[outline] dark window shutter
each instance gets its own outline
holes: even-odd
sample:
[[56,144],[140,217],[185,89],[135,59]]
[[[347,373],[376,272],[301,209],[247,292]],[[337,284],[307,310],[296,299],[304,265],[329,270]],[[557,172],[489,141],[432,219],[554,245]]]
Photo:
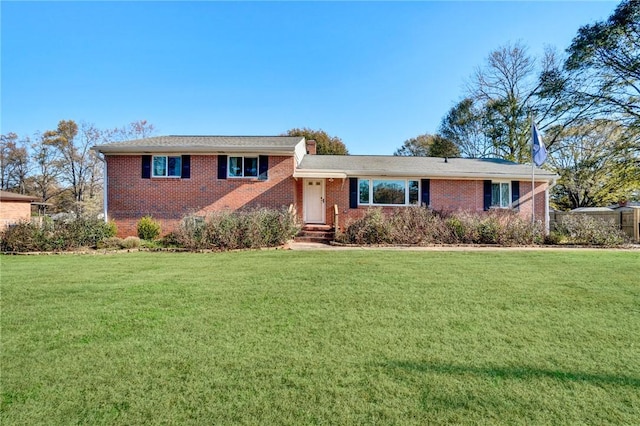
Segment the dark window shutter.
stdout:
[[267,180],[268,178],[268,156],[264,156],[260,155],[258,163],[259,163],[259,180]]
[[227,156],[225,155],[218,155],[217,162],[218,160],[218,176],[217,174],[218,179],[226,179],[227,177]]
[[190,155],[182,155],[182,165],[181,178],[189,179],[190,177],[190,168],[191,166]]
[[144,179],[150,179],[151,175],[151,160],[152,156],[150,155],[142,155],[142,170],[141,177]]
[[352,178],[354,177],[350,178],[349,179],[349,207],[353,209],[358,207],[358,178]]
[[485,180],[484,183],[483,197],[484,205],[484,210],[487,211],[489,210],[491,206],[492,196],[492,181],[490,180]]
[[519,187],[520,182],[518,181],[512,181],[511,184],[511,194],[512,208],[516,210],[519,210],[519,202],[520,194]]
[[430,204],[430,179],[421,179],[421,203],[424,207],[428,207]]

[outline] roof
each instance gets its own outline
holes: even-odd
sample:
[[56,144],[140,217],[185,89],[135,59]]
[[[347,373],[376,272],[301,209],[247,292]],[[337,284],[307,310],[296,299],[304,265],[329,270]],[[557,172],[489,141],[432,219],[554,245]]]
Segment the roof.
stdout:
[[215,153],[235,152],[276,153],[293,153],[295,148],[305,138],[290,136],[160,136],[148,138],[117,142],[94,146],[92,149],[106,154],[115,153],[187,153],[192,152]]
[[0,200],[3,201],[12,201],[27,202],[31,202],[39,200],[39,198],[37,197],[19,194],[6,191],[0,191]]
[[[383,176],[406,177],[451,178],[462,178],[479,179],[484,178],[501,179],[517,179],[526,180],[531,179],[532,173],[531,165],[523,165],[499,159],[475,159],[428,157],[386,156],[363,156],[351,155],[347,156],[331,155],[306,155],[302,160],[294,175],[296,177],[326,177],[343,178],[349,176]],[[549,180],[558,179],[557,175],[544,169],[536,168],[535,173],[536,180]]]
[[605,207],[580,207],[578,208],[572,209],[571,212],[611,212],[615,211],[611,208]]

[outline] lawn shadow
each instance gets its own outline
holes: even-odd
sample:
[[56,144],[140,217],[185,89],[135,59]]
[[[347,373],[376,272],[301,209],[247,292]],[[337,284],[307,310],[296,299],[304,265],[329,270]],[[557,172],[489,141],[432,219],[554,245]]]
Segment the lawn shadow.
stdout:
[[402,370],[410,372],[447,374],[452,375],[459,375],[470,374],[478,376],[485,376],[490,378],[513,379],[529,379],[548,378],[562,381],[585,382],[597,385],[612,385],[627,386],[640,389],[640,379],[635,377],[612,375],[604,375],[557,370],[534,368],[525,366],[521,367],[480,367],[440,363],[405,361],[388,361],[377,365],[392,370]]

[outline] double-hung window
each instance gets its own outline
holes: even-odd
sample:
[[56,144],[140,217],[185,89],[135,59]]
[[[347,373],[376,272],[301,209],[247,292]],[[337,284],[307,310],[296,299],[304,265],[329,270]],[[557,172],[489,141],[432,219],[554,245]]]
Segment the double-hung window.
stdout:
[[511,203],[511,190],[509,182],[491,182],[491,208],[509,208]]
[[392,206],[415,205],[419,204],[419,181],[408,179],[358,179],[358,201],[360,205],[387,205]]
[[258,177],[259,171],[259,157],[237,156],[230,156],[228,160],[228,177]]
[[152,167],[152,173],[153,177],[181,177],[182,169],[182,156],[167,156],[159,155],[157,156],[153,156]]

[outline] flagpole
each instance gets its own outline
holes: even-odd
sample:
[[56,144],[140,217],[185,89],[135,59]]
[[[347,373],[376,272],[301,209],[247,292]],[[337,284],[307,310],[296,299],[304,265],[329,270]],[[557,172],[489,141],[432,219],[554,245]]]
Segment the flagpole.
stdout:
[[532,189],[531,193],[532,201],[532,222],[535,223],[535,168],[536,166],[540,167],[546,160],[547,156],[547,152],[532,115],[531,113],[531,121],[532,143],[531,147],[532,167]]
[[532,215],[531,213],[532,220],[532,224],[535,224],[535,172],[534,149],[534,127],[533,116],[530,110],[531,137],[531,153],[532,175],[531,187],[532,201]]

